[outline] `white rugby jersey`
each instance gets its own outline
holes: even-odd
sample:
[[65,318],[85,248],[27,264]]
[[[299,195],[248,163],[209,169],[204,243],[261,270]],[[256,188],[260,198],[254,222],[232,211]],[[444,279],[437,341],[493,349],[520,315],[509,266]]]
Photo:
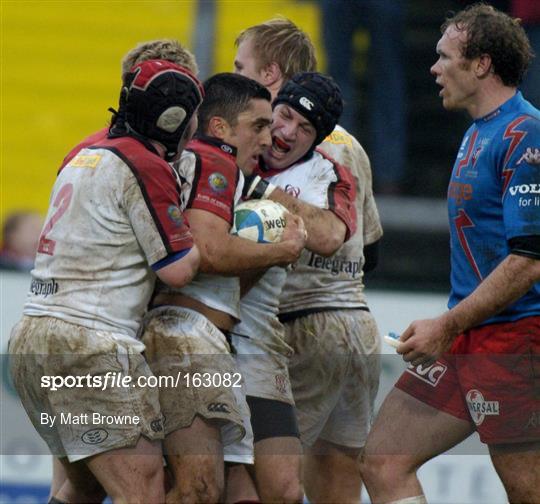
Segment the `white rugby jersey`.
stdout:
[[150,266],[172,254],[192,247],[193,241],[180,209],[180,196],[177,178],[169,164],[140,142],[130,137],[108,139],[104,130],[89,138],[70,152],[64,161],[53,188],[49,210],[40,239],[30,291],[24,310],[27,316],[52,316],[93,329],[111,331],[125,335],[128,341],[133,341],[152,292],[155,276]]
[[[240,200],[243,186],[243,176],[236,164],[236,149],[216,139],[208,137],[199,137],[189,143],[180,160],[175,166],[182,180],[182,200],[185,209],[191,208],[208,211],[224,219],[232,226],[234,205]],[[193,298],[211,308],[221,311],[239,319],[240,286],[238,277],[227,277],[199,272],[191,282],[180,289],[174,289],[159,282],[156,289],[160,292],[180,293]]]
[[[280,313],[289,313],[302,310],[324,307],[349,308],[366,307],[366,300],[364,290],[362,269],[364,265],[363,247],[379,240],[382,235],[382,229],[372,190],[372,178],[369,160],[364,150],[355,138],[338,125],[317,149],[325,153],[340,165],[348,168],[356,181],[356,195],[355,202],[357,217],[357,230],[332,257],[326,258],[305,249],[296,265],[288,275],[280,297]],[[300,180],[271,180],[303,200],[324,208],[324,192],[317,199],[305,194]]]
[[[257,171],[266,179],[293,195],[315,206],[333,211],[346,224],[348,235],[355,230],[354,188],[355,184],[349,172],[319,152],[315,152],[311,158],[283,170]],[[296,275],[296,269],[300,267],[306,251],[301,256],[298,263],[293,266],[292,270],[287,272],[282,268],[271,268],[241,300],[241,313],[242,323],[233,328],[235,333],[256,338],[280,352],[287,352],[289,348],[283,343],[282,327],[277,318],[278,311],[281,310],[279,303],[279,296],[289,276]]]

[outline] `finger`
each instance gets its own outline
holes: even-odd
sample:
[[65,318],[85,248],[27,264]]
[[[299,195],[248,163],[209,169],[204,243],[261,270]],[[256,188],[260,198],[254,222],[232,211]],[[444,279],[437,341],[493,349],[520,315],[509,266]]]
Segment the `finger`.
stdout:
[[411,337],[414,333],[414,329],[412,326],[412,324],[410,324],[401,335],[400,338],[401,341],[405,341]]

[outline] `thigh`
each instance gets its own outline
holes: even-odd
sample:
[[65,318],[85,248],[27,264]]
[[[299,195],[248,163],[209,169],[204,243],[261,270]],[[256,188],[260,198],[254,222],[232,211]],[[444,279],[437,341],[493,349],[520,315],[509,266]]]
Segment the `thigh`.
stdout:
[[435,408],[394,387],[388,395],[382,405],[372,429],[368,437],[364,452],[368,456],[401,456],[413,461],[413,466],[418,466],[435,456],[446,451],[468,437],[475,430],[471,423]]
[[165,437],[164,446],[165,457],[169,468],[174,476],[175,486],[179,489],[188,489],[197,481],[216,482],[220,488],[223,483],[224,469],[223,446],[221,440],[220,426],[218,422],[201,418],[197,416],[189,427],[175,430]]
[[257,487],[262,500],[267,501],[274,501],[279,498],[284,498],[290,491],[294,494],[301,491],[301,460],[302,448],[299,439],[295,437],[275,437],[262,440],[255,443],[255,472]]
[[68,502],[73,504],[86,503],[101,503],[106,496],[105,491],[102,486],[91,472],[83,461],[73,463],[69,463],[67,458],[54,458],[53,465],[53,480],[51,486],[51,496],[53,496],[62,502]]
[[532,443],[516,443],[500,445],[490,445],[489,448],[491,458],[495,468],[505,487],[510,502],[528,502],[532,503],[540,502],[540,442]]
[[[141,437],[134,447],[118,449],[99,454],[85,461],[88,468],[103,487],[108,495],[114,496],[119,495],[148,495],[151,490],[158,488],[164,489],[163,455],[160,441],[151,441]],[[145,487],[149,482],[153,483],[153,488]]]
[[313,447],[307,450],[304,459],[304,474],[306,494],[310,502],[317,503],[327,502],[354,503],[360,502],[361,489],[362,485],[359,464],[359,457],[362,449],[342,446],[319,439]]

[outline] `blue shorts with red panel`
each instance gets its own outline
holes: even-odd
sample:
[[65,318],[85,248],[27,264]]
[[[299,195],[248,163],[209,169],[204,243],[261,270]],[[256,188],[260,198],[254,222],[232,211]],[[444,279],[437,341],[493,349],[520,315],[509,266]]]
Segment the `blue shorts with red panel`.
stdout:
[[409,365],[395,386],[419,400],[437,409],[474,424],[482,442],[492,444],[540,441],[540,317],[534,316],[512,322],[495,324],[474,328],[459,335],[447,353],[435,363],[427,367]]

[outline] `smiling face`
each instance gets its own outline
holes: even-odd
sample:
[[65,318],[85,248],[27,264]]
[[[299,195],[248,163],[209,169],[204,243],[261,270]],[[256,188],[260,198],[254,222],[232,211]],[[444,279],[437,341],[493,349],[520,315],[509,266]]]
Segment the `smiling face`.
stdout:
[[259,156],[271,145],[270,127],[272,120],[272,112],[270,102],[264,99],[251,99],[249,105],[249,107],[238,115],[236,124],[228,126],[226,133],[222,136],[222,140],[231,145],[237,148],[237,163],[242,172],[247,175],[251,174],[257,165]]
[[440,55],[435,64],[431,67],[430,72],[436,79],[436,83],[443,88],[439,93],[443,100],[443,106],[448,110],[464,109],[471,110],[476,100],[478,89],[478,80],[474,70],[474,60],[468,60],[462,56],[461,49],[467,38],[466,32],[457,30],[455,25],[450,25],[446,30],[437,44],[436,52]]
[[314,143],[316,136],[316,131],[312,123],[294,109],[283,103],[280,103],[274,108],[272,126],[271,125],[272,144],[263,155],[265,161],[268,166],[273,169],[285,169],[293,164],[305,155]]

